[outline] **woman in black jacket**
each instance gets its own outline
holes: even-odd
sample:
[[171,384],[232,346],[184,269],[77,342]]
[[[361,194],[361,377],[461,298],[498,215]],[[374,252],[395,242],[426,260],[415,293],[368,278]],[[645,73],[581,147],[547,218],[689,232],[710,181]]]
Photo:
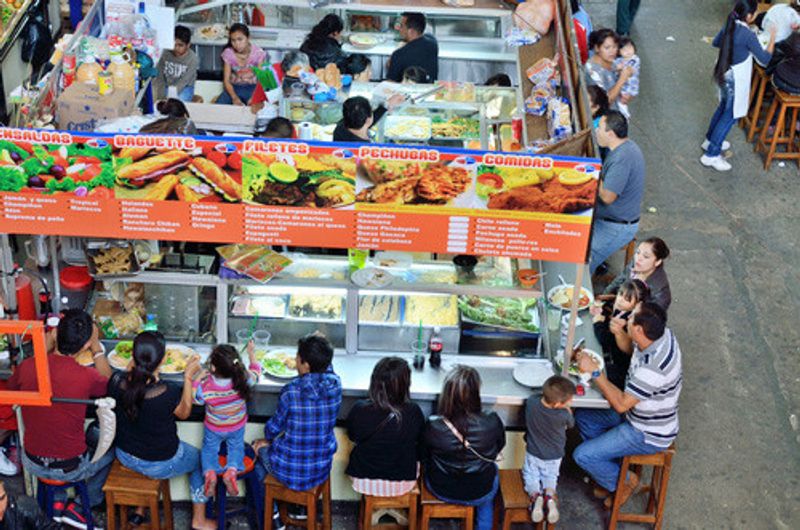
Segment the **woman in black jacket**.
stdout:
[[493,502],[498,489],[498,472],[496,458],[505,445],[504,425],[496,412],[486,413],[482,411],[480,393],[481,380],[477,371],[471,367],[458,365],[448,374],[438,404],[438,415],[430,418],[424,433],[424,446],[427,454],[424,460],[424,477],[426,485],[431,492],[445,502],[472,506],[476,507],[476,530],[488,530],[492,529]]
[[4,483],[0,480],[0,527],[4,530],[57,530],[62,527],[54,521],[47,518],[33,498],[24,495],[19,497],[15,497],[6,491]]
[[344,71],[346,55],[342,50],[342,46],[339,40],[344,26],[340,17],[334,14],[328,14],[313,28],[300,47],[300,51],[308,55],[312,69],[316,70],[322,68],[331,63],[336,64],[340,71]]
[[773,84],[779,89],[787,92],[793,95],[800,95],[800,33],[794,32],[793,34],[777,46],[776,51],[779,47],[782,53],[782,57],[775,67],[773,74]]
[[356,403],[348,415],[346,422],[349,438],[355,443],[346,472],[352,478],[354,490],[362,494],[377,496],[398,496],[406,494],[414,488],[419,473],[418,448],[425,422],[425,418],[420,407],[410,400],[410,388],[411,374],[407,361],[397,357],[387,357],[379,361],[373,370],[369,388],[369,398]]

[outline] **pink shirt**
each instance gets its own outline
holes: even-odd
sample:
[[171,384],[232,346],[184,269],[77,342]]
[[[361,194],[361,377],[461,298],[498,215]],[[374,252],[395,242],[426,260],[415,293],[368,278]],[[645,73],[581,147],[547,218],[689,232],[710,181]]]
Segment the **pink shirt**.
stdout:
[[[220,432],[232,432],[244,427],[247,421],[247,411],[246,402],[233,387],[231,379],[219,379],[212,375],[202,380],[193,382],[195,404],[206,404],[205,426],[213,431]],[[252,386],[256,383],[261,372],[261,364],[254,363],[249,366],[248,377],[248,385]]]
[[233,49],[229,47],[224,50],[221,55],[222,60],[227,64],[231,66],[232,71],[230,80],[233,85],[252,85],[257,84],[257,79],[252,69],[258,66],[266,60],[267,56],[266,52],[255,44],[250,43],[250,54],[245,64],[240,64]]

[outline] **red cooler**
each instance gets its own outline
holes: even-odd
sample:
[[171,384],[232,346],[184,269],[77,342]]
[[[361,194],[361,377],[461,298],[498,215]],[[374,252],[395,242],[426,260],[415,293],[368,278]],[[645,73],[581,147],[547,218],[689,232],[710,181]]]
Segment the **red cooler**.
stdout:
[[71,266],[63,269],[60,274],[61,298],[61,309],[84,309],[92,288],[93,280],[85,266]]

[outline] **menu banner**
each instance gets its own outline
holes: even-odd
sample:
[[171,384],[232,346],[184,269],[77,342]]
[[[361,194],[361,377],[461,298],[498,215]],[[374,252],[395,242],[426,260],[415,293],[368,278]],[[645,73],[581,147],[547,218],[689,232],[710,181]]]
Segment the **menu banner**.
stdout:
[[472,151],[422,146],[320,143],[289,140],[112,134],[73,134],[69,132],[0,128],[0,232],[136,239],[156,239],[470,254],[520,257],[576,263],[585,261],[601,165],[598,160],[527,154]]

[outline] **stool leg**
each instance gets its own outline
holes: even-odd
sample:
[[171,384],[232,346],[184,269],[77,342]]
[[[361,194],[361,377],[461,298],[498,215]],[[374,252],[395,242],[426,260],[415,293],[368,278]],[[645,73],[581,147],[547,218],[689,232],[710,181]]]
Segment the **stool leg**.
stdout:
[[797,134],[796,130],[796,126],[798,121],[798,113],[799,109],[796,107],[792,109],[792,117],[788,124],[789,130],[789,141],[787,149],[787,152],[793,152],[794,148],[795,139]]
[[656,507],[656,518],[654,526],[654,530],[660,530],[663,522],[664,511],[668,486],[670,473],[671,473],[671,463],[672,455],[667,455],[662,473],[661,474],[659,491],[657,504]]
[[307,517],[306,526],[307,530],[318,530],[317,511],[317,498],[313,494],[309,493],[306,497]]
[[331,497],[331,490],[330,481],[328,478],[323,489],[322,500],[323,504],[322,508],[323,514],[323,530],[332,530]]
[[372,526],[371,524],[372,512],[372,497],[367,495],[362,495],[359,510],[359,518],[358,527],[362,530],[371,530]]
[[756,152],[761,152],[762,150],[766,153],[768,150],[767,142],[768,130],[777,109],[779,102],[776,94],[770,106],[763,126],[759,135],[759,139],[756,143]]
[[157,494],[155,497],[151,498],[149,506],[151,521],[151,528],[154,530],[161,530],[160,517],[158,501]]
[[274,509],[274,501],[270,488],[266,487],[264,506],[264,530],[272,530],[272,521]]
[[128,526],[128,507],[126,506],[120,506],[120,521],[121,529],[123,530],[127,530]]
[[226,529],[226,504],[227,490],[222,480],[219,480],[217,484],[216,497],[215,502],[216,500],[217,518],[218,528],[222,529]]
[[416,530],[418,521],[417,519],[418,501],[418,495],[411,495],[410,497],[409,514],[408,521],[409,519],[408,530]]
[[113,492],[106,492],[106,513],[107,521],[106,525],[108,530],[116,530],[116,512]]
[[165,529],[168,530],[174,530],[174,523],[171,502],[171,498],[170,485],[168,480],[163,482],[162,483],[162,492],[161,490],[162,502],[164,507]]
[[758,84],[758,89],[751,119],[747,133],[747,139],[749,143],[752,139],[756,132],[759,117],[766,87],[766,76]]
[[425,506],[423,506],[421,512],[421,517],[420,526],[419,530],[429,530],[430,516],[429,509]]
[[778,145],[782,137],[786,107],[781,103],[773,136],[770,144],[765,163],[765,169],[769,170]]
[[465,530],[474,530],[474,522],[475,510],[473,510],[471,514],[467,514],[469,515],[465,518]]

